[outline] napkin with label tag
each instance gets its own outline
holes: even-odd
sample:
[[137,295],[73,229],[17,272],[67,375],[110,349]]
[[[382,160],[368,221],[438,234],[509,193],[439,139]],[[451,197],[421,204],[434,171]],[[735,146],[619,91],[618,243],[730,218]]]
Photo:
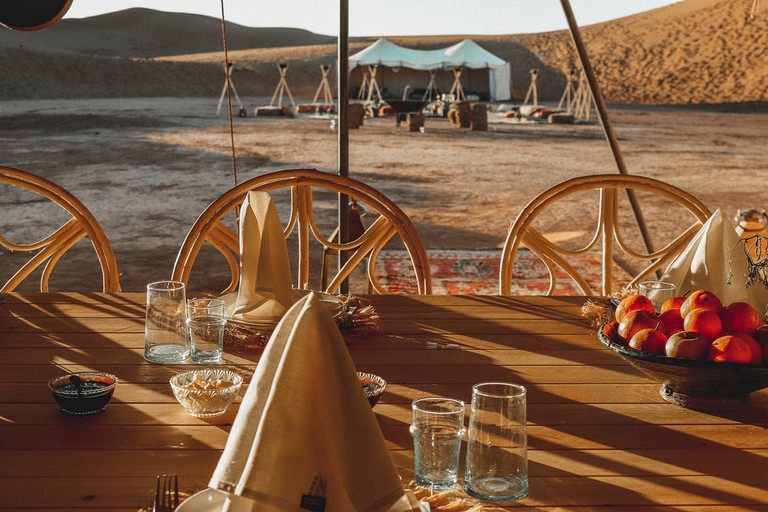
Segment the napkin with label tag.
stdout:
[[661,280],[675,284],[679,295],[700,289],[705,289],[715,293],[724,305],[736,302],[746,302],[752,305],[761,316],[765,313],[768,302],[768,290],[759,282],[745,287],[748,271],[746,253],[739,243],[740,237],[721,211],[717,210],[700,229],[688,246],[667,268]]
[[230,315],[232,320],[257,325],[274,326],[299,297],[296,291],[292,288],[289,258],[283,230],[276,208],[270,195],[262,191],[250,191],[241,207],[240,220],[240,281],[233,308]]
[[231,510],[258,510],[262,512],[309,511],[358,512],[405,512],[422,510],[418,501],[402,484],[371,406],[365,396],[355,367],[336,324],[316,293],[311,293],[295,304],[278,324],[259,362],[235,420],[225,448],[208,487],[228,493],[232,500]]

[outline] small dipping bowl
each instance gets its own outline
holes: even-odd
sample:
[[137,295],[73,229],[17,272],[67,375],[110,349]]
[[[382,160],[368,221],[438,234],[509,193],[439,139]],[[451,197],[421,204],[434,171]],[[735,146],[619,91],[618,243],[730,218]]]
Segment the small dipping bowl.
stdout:
[[105,409],[113,394],[118,381],[117,377],[111,374],[99,372],[77,372],[64,375],[53,379],[48,382],[48,386],[63,412],[73,415],[87,415],[96,413]]
[[189,371],[175,375],[169,381],[175,397],[190,415],[201,418],[213,417],[224,414],[229,406],[237,396],[243,382],[242,376],[232,371],[224,369],[205,369]]
[[386,382],[383,378],[371,373],[357,372],[358,378],[359,378],[365,394],[371,406],[371,407],[375,406],[381,397],[386,387]]

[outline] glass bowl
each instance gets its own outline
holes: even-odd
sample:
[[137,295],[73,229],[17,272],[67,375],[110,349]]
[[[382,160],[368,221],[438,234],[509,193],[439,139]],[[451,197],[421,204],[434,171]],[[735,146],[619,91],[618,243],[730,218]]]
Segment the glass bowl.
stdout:
[[362,385],[365,394],[371,406],[374,407],[381,397],[386,387],[386,382],[383,378],[371,373],[357,372],[358,377]]
[[227,369],[203,369],[189,371],[175,375],[169,381],[175,397],[190,415],[201,418],[214,417],[225,413],[229,405],[234,401],[242,385],[243,379],[239,374]]
[[48,386],[58,404],[65,413],[76,415],[87,415],[96,413],[105,409],[113,394],[118,381],[117,377],[111,374],[99,372],[77,372],[64,375],[53,379],[48,382]]

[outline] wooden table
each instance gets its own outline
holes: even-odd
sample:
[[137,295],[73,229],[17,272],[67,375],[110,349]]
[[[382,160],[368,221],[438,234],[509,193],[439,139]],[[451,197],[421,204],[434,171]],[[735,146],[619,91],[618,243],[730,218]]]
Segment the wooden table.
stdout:
[[[583,298],[447,296],[377,296],[372,299],[383,320],[381,332],[348,345],[359,369],[379,374],[390,383],[375,410],[397,464],[406,481],[412,477],[412,441],[408,432],[411,400],[419,396],[440,395],[469,400],[472,383],[493,380],[521,383],[528,387],[530,496],[509,508],[526,507],[536,510],[592,510],[613,505],[615,511],[658,510],[712,511],[768,509],[768,395],[765,390],[752,394],[752,405],[736,412],[709,414],[687,410],[661,400],[657,385],[602,347],[579,313]],[[179,473],[182,490],[190,493],[205,487],[217,462],[238,407],[234,406],[223,416],[203,421],[190,416],[176,403],[167,381],[172,374],[191,365],[167,366],[147,363],[143,358],[144,294],[0,294],[0,510],[135,510],[151,503],[156,474]],[[50,378],[75,370],[99,370],[114,373],[121,381],[107,410],[89,417],[71,417],[60,412],[45,384]],[[250,378],[259,353],[227,354],[227,363]]]

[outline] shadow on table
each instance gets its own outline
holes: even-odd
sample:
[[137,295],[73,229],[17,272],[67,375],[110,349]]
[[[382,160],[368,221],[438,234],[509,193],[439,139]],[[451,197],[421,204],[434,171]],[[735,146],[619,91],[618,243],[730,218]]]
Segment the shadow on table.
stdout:
[[[411,304],[400,297],[396,306],[385,297],[381,301],[382,316],[397,316],[398,326],[393,339],[403,343],[403,361],[393,356],[392,366],[378,366],[369,370],[380,372],[392,385],[381,402],[399,410],[379,417],[388,439],[403,451],[397,454],[401,461],[411,458],[412,443],[408,430],[411,400],[422,395],[444,395],[470,401],[471,386],[479,380],[516,382],[529,388],[528,408],[531,492],[523,503],[568,506],[592,506],[618,502],[611,497],[632,494],[631,505],[644,506],[658,504],[653,494],[661,486],[678,503],[710,505],[714,503],[743,506],[758,505],[765,496],[766,459],[762,454],[768,417],[768,402],[761,392],[747,408],[715,415],[688,410],[666,402],[658,395],[658,385],[601,346],[577,306],[584,300],[572,297],[531,298],[466,296],[460,309],[453,298],[446,297],[443,304],[427,305],[415,298]],[[484,317],[477,316],[467,302],[485,306]],[[429,355],[412,356],[408,351],[429,351]],[[512,348],[515,352],[499,356],[498,350]],[[419,368],[407,368],[409,357]],[[467,346],[456,332],[466,333]],[[558,334],[556,325],[569,327]],[[631,389],[629,396],[621,397],[625,388]],[[486,306],[499,306],[489,312]],[[585,339],[577,334],[583,328]]]

